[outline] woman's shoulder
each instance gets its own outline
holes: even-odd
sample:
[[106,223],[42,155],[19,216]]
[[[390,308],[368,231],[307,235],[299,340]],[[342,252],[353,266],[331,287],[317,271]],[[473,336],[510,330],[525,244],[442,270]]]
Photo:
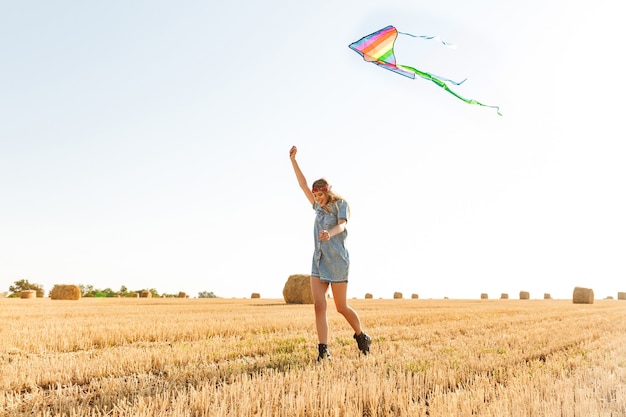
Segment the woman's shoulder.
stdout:
[[349,213],[350,211],[348,202],[344,199],[340,199],[336,201],[335,201],[333,205],[333,210],[336,215],[346,219],[349,217]]

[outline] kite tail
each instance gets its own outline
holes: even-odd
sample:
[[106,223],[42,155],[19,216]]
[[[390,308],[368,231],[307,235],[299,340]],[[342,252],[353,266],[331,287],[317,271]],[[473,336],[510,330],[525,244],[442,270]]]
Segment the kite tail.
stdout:
[[428,73],[421,71],[409,66],[401,65],[397,65],[402,68],[413,72],[423,78],[431,81],[447,91],[451,94],[463,101],[467,103],[496,109],[498,115],[502,116],[499,110],[498,106],[487,105],[479,102],[473,99],[467,99],[461,96],[449,88],[443,80],[436,77]]
[[[416,38],[420,38],[426,40],[436,40],[445,46],[451,48],[456,49],[456,45],[445,41],[440,38],[440,36],[415,35],[404,32],[398,32],[398,33]],[[428,74],[437,79],[454,84],[455,85],[460,85],[468,79],[464,79],[461,81],[456,81],[432,74]],[[400,66],[402,65],[397,65]]]
[[[438,79],[445,82],[449,82],[455,85],[460,85],[466,81],[468,79],[466,78],[458,82],[453,80],[449,79],[433,74],[427,74],[429,75],[433,78]],[[414,69],[412,68],[411,68],[412,70]]]
[[440,38],[440,36],[414,35],[409,33],[401,32],[398,31],[399,34],[410,36],[416,38],[420,38],[426,40],[436,40],[443,44],[445,46],[455,49],[456,45],[452,43],[445,41]]

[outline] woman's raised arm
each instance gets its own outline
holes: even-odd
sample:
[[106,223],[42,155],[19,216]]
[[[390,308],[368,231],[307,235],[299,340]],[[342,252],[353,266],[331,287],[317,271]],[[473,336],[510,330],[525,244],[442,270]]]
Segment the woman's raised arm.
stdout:
[[291,162],[299,185],[305,194],[311,205],[314,203],[314,198],[313,194],[308,185],[305,177],[300,169],[298,164],[296,160],[296,156],[297,150],[296,146],[292,146],[289,153]]

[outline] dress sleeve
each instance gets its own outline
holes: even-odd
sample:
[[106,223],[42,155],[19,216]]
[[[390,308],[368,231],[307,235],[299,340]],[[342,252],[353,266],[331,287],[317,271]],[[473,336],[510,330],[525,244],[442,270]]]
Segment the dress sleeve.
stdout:
[[337,203],[338,211],[337,216],[337,220],[342,219],[346,219],[346,221],[349,219],[348,204],[345,200],[339,200]]

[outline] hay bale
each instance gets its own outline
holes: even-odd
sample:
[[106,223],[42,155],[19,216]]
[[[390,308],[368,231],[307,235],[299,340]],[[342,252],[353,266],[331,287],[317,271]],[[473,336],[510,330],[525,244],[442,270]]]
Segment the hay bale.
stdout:
[[519,299],[522,300],[529,300],[530,298],[530,293],[526,291],[520,291],[519,295]]
[[509,299],[509,297],[508,293],[501,293],[500,299]]
[[36,298],[36,290],[22,290],[20,294],[20,298],[23,299],[31,299]]
[[413,293],[411,296],[411,299],[419,299],[419,295],[417,293]]
[[283,289],[283,295],[284,299],[287,304],[313,304],[313,299],[310,281],[310,275],[300,274],[296,274],[288,277],[288,278]]
[[71,285],[55,284],[50,293],[50,298],[53,300],[79,300],[81,297],[81,292],[79,287],[75,285]]
[[365,299],[373,299],[373,294],[369,293],[366,293],[365,295]]
[[480,298],[483,299],[488,299],[488,294],[486,293],[481,293]]
[[403,297],[403,296],[402,292],[394,292],[393,297],[395,299],[402,299]]
[[182,292],[182,291],[178,293],[178,298],[188,298],[188,294],[187,296],[186,292]]
[[548,293],[544,293],[544,299],[547,300],[552,299],[551,295]]
[[573,303],[578,304],[594,304],[594,293],[592,289],[588,288],[579,287],[575,287],[573,294]]
[[140,296],[142,298],[152,298],[152,292],[147,290],[142,290]]
[[251,296],[252,299],[260,299],[261,297],[259,293],[252,293]]
[[617,297],[618,300],[626,300],[626,292],[618,292]]
[[140,298],[140,293],[136,292],[137,293],[133,293],[132,298]]

